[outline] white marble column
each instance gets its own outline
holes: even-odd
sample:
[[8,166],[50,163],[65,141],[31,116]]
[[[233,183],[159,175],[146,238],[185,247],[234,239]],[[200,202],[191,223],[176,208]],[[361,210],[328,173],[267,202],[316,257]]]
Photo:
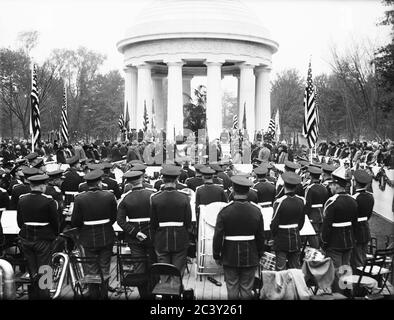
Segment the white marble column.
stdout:
[[[186,75],[184,75],[183,78],[183,93],[188,95],[192,97],[191,90],[191,84],[192,76]],[[185,104],[190,103],[189,99],[185,96],[183,96],[183,103]]]
[[206,110],[207,124],[208,134],[210,141],[220,137],[220,134],[222,130],[222,102],[221,100],[222,96],[221,83],[222,77],[221,70],[222,62],[209,62],[209,61],[205,63],[207,67],[207,105]]
[[255,69],[256,79],[256,105],[255,109],[256,119],[256,130],[267,131],[271,116],[271,112],[270,93],[271,90],[270,85],[270,73],[271,69],[266,67],[259,67]]
[[248,64],[240,64],[240,95],[239,102],[240,100],[239,111],[239,128],[243,129],[243,124],[244,110],[246,106],[246,128],[248,132],[249,138],[251,140],[253,139],[255,130],[255,86],[254,65]]
[[134,67],[128,67],[124,69],[125,73],[125,91],[124,116],[126,120],[126,109],[129,113],[130,124],[129,122],[130,128],[136,128],[136,121],[137,99],[137,69]]
[[164,96],[163,87],[163,77],[159,76],[156,76],[152,78],[153,86],[153,96],[154,106],[155,120],[156,130],[160,131],[161,129],[165,129],[165,121],[164,106],[163,102],[166,97]]
[[[142,64],[137,66],[138,90],[137,98],[138,100],[137,105],[136,120],[136,124],[137,132],[139,129],[143,129],[144,113],[144,105],[146,102],[146,106],[149,119],[149,122],[151,122],[151,108],[153,95],[152,94],[152,86],[151,69],[151,65],[147,64]],[[150,129],[150,124],[147,128]]]
[[168,70],[168,85],[167,108],[167,119],[166,128],[167,140],[172,141],[174,140],[174,127],[175,129],[175,135],[182,134],[183,136],[183,92],[182,88],[183,84],[182,79],[182,70],[183,62],[179,61],[171,61],[167,62]]

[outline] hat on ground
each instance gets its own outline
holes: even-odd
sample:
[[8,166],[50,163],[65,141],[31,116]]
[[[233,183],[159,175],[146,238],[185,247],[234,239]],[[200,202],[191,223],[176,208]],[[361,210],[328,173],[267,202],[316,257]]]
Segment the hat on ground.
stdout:
[[84,177],[84,178],[86,181],[90,181],[92,182],[98,180],[100,180],[104,173],[101,169],[97,169],[87,173]]
[[172,165],[168,165],[162,168],[161,173],[163,176],[175,177],[179,176],[181,172],[181,169],[179,167]]
[[254,169],[254,173],[257,175],[264,175],[268,173],[268,168],[266,166],[262,165],[262,166],[257,167]]
[[33,184],[45,184],[45,183],[49,178],[49,176],[45,174],[38,174],[40,175],[35,175],[28,178],[28,181],[32,183]]
[[364,170],[356,170],[353,174],[354,177],[357,183],[364,184],[364,185],[369,184],[372,180],[372,176],[369,174]]
[[231,177],[231,182],[232,180],[233,185],[244,187],[249,187],[253,186],[253,182],[246,177],[247,176],[236,175]]
[[38,156],[39,155],[35,152],[31,152],[33,153],[28,154],[26,157],[27,160],[31,161],[37,158]]
[[282,178],[285,184],[293,185],[297,185],[301,183],[301,177],[297,174],[294,172],[286,172],[282,174]]
[[204,167],[199,171],[205,176],[211,176],[217,172],[212,168],[208,167]]
[[301,166],[300,165],[290,161],[286,161],[284,162],[285,166],[285,169],[289,170],[294,171],[298,169],[300,169]]
[[323,171],[319,168],[315,166],[310,165],[308,168],[308,171],[313,175],[320,175],[322,172]]
[[141,171],[132,171],[130,170],[126,172],[123,176],[125,178],[129,180],[135,180],[141,177],[144,173]]
[[47,174],[50,178],[54,179],[52,178],[59,178],[63,175],[64,171],[60,169],[59,170],[51,171],[52,172],[47,172]]
[[35,168],[34,168],[27,167],[23,168],[22,172],[25,177],[28,177],[40,174],[41,173],[42,173],[39,169]]
[[78,156],[75,156],[71,157],[67,159],[66,158],[66,163],[70,165],[71,166],[79,162],[79,158]]

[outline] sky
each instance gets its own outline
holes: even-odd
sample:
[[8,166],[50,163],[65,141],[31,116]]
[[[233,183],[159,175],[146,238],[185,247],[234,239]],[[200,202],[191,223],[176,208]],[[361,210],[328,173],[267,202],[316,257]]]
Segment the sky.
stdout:
[[[279,43],[279,50],[273,57],[272,79],[275,74],[289,68],[296,68],[306,77],[308,63],[311,56],[313,73],[330,72],[330,49],[334,46],[343,52],[354,43],[372,43],[375,47],[389,42],[389,28],[376,25],[384,15],[386,8],[380,0],[347,0],[341,1],[313,0],[243,0],[258,16],[264,25],[271,33],[273,39]],[[107,59],[101,71],[105,72],[112,69],[122,70],[123,63],[122,56],[116,49],[116,44],[122,37],[133,20],[151,0],[4,0],[0,0],[0,47],[15,47],[17,34],[22,31],[37,30],[40,35],[38,46],[31,53],[37,62],[43,62],[54,48],[68,48],[75,49],[82,45],[106,55]],[[225,80],[230,89],[234,89],[234,82]]]

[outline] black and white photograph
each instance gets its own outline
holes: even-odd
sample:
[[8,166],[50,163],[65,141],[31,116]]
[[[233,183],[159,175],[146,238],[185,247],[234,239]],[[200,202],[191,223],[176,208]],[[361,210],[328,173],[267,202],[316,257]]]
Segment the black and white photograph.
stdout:
[[69,0],[0,0],[0,306],[3,300],[34,304],[52,300],[92,307],[91,301],[139,306],[145,319],[201,317],[205,316],[251,318],[251,303],[256,310],[270,301],[308,301],[308,306],[328,300],[346,305],[361,300],[394,300],[394,0]]

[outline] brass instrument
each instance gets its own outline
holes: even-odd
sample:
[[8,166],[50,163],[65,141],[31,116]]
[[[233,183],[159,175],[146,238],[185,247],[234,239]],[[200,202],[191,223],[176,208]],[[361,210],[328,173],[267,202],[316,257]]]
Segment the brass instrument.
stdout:
[[60,295],[64,282],[64,280],[66,277],[70,262],[69,256],[64,253],[58,252],[53,254],[52,258],[53,274],[54,289],[51,290],[51,293],[53,293],[52,299],[57,299]]
[[8,261],[1,259],[0,260],[0,300],[15,300],[16,296],[16,291],[14,275],[14,271],[12,266]]

